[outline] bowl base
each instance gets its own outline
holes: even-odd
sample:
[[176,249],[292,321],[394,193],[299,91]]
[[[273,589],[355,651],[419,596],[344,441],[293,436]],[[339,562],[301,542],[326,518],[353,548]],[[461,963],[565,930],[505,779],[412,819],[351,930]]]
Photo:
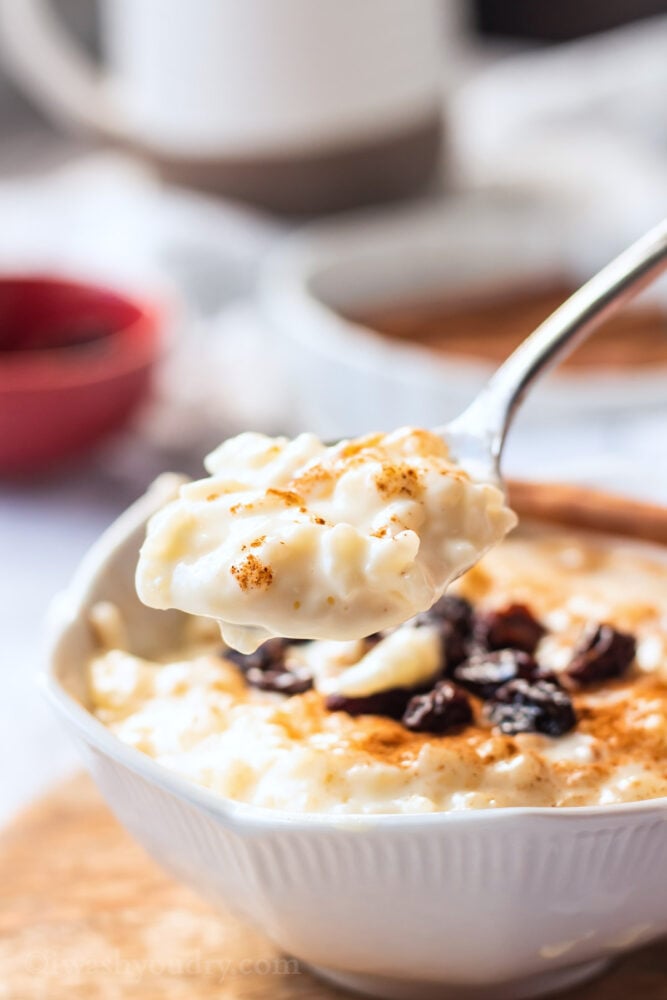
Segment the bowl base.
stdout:
[[583,964],[539,974],[495,985],[467,986],[433,982],[422,982],[343,972],[315,965],[308,966],[314,974],[335,985],[359,994],[390,1000],[526,1000],[562,991],[580,984],[602,973],[610,963],[610,959],[598,959]]

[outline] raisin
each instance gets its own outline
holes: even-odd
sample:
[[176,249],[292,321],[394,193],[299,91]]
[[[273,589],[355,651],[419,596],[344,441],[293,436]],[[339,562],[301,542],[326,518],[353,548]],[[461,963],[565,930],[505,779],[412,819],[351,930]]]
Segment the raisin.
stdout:
[[565,672],[567,677],[578,685],[583,686],[622,676],[632,663],[636,650],[636,639],[631,635],[618,631],[608,624],[590,625],[585,633],[582,641],[575,651],[572,660]]
[[452,595],[444,595],[427,611],[417,616],[414,623],[418,626],[437,627],[441,641],[443,662],[448,672],[467,658],[473,617],[472,605],[463,598]]
[[367,652],[385,638],[385,632],[376,632],[372,634],[367,636],[363,640]]
[[248,655],[232,649],[226,649],[223,654],[225,658],[232,661],[245,673],[252,669],[261,671],[284,668],[285,656],[287,645],[287,640],[278,637],[269,639]]
[[305,671],[300,670],[276,669],[263,670],[253,667],[246,671],[245,677],[248,684],[261,690],[279,693],[290,696],[304,693],[313,687],[313,678]]
[[538,672],[538,666],[532,655],[517,649],[503,649],[485,653],[480,651],[474,654],[466,661],[454,669],[452,676],[455,681],[482,699],[489,699],[505,683],[518,678],[529,680],[534,679]]
[[539,680],[534,682],[519,678],[509,682],[497,690],[492,701],[487,704],[487,716],[491,723],[499,728],[502,733],[512,735],[524,732],[537,732],[552,736],[559,736],[571,730],[576,724],[576,717],[573,705],[569,696],[556,681]]
[[410,699],[402,719],[404,725],[412,731],[442,734],[459,729],[471,723],[473,718],[472,709],[467,695],[448,680],[442,680],[426,693],[416,695]]
[[450,622],[462,634],[469,634],[472,628],[473,614],[472,604],[464,598],[454,595],[444,594],[425,614]]
[[512,604],[503,609],[476,614],[473,628],[473,640],[487,650],[495,650],[510,648],[533,654],[540,640],[547,630],[535,618],[527,607],[521,604]]
[[313,679],[308,672],[300,668],[287,668],[285,661],[285,655],[291,641],[280,638],[270,638],[251,654],[245,654],[229,649],[224,651],[224,656],[236,664],[243,673],[248,684],[261,690],[291,695],[301,694],[313,687]]
[[444,621],[439,625],[445,667],[448,672],[452,671],[457,665],[461,663],[467,658],[469,651],[469,645],[468,638],[464,636],[449,621]]
[[326,708],[331,711],[344,711],[348,714],[354,716],[365,714],[372,714],[384,716],[397,720],[401,718],[410,699],[415,693],[414,689],[400,688],[393,688],[366,696],[354,697],[338,694],[329,695],[326,699]]

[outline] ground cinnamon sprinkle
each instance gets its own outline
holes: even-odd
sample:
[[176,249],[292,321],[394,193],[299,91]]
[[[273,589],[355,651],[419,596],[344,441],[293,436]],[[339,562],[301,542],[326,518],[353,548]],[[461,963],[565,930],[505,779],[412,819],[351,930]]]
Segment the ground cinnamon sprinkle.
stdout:
[[336,478],[332,470],[320,464],[315,464],[299,475],[292,479],[290,485],[302,493],[311,494],[316,493],[324,487],[330,485]]
[[[358,717],[354,720],[354,731],[350,725],[346,734],[349,747],[385,764],[406,767],[415,765],[423,748],[429,744],[436,745],[443,743],[471,768],[480,767],[481,763],[478,753],[479,746],[490,741],[490,730],[479,725],[460,733],[453,733],[444,737],[426,733],[410,732],[398,721],[378,716]],[[513,738],[499,736],[493,738],[498,758],[507,758],[519,751]]]
[[395,464],[387,462],[382,464],[382,468],[375,478],[377,489],[385,499],[401,495],[415,498],[423,489],[418,472],[414,467],[403,464]]
[[[587,763],[583,769],[570,760],[552,761],[550,766],[557,772],[569,773],[575,782],[595,771],[599,781],[605,780],[620,763],[641,760],[654,766],[663,763],[667,774],[664,725],[644,726],[645,720],[653,715],[665,716],[667,709],[667,686],[658,679],[633,676],[631,680],[605,684],[607,690],[625,694],[622,698],[611,698],[608,702],[600,701],[599,690],[574,696],[579,718],[578,731],[592,736],[610,752],[610,760]],[[408,731],[400,722],[380,716],[357,717],[341,736],[350,747],[386,764],[407,765],[415,763],[424,745],[443,743],[470,767],[487,766],[529,750],[525,736],[519,741],[513,737],[492,733],[484,722],[481,704],[474,697],[476,724],[461,732],[441,737]]]
[[610,692],[623,692],[623,698],[612,698],[607,702],[596,699],[592,705],[587,696],[574,697],[579,715],[578,730],[591,735],[613,750],[616,762],[625,755],[631,757],[640,757],[645,760],[664,761],[667,771],[667,758],[665,752],[664,723],[654,728],[643,725],[646,719],[657,712],[663,719],[667,717],[667,687],[660,681],[650,677],[640,679],[635,676],[632,680],[606,684],[604,688]]
[[276,497],[288,506],[297,506],[303,508],[304,500],[300,495],[292,491],[270,488],[266,490],[267,496]]
[[340,456],[343,459],[348,459],[356,456],[363,451],[377,447],[381,442],[384,435],[380,433],[375,433],[350,442],[341,449]]
[[265,565],[254,555],[250,553],[238,566],[234,565],[230,566],[230,571],[236,580],[241,590],[246,591],[253,589],[267,589],[271,584],[273,580],[273,571],[270,566]]
[[422,737],[415,740],[406,735],[407,731],[399,723],[389,723],[386,719],[387,725],[377,727],[375,731],[370,732],[358,739],[351,742],[359,749],[387,763],[400,764],[404,759],[406,750],[411,749],[415,757],[415,742],[420,747],[426,740]]

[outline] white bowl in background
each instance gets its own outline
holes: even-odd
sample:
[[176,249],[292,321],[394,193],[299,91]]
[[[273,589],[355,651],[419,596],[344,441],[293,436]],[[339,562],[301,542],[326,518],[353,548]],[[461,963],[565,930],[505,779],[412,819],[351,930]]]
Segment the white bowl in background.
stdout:
[[[622,249],[625,233],[616,239],[608,221],[576,215],[570,202],[481,194],[387,211],[364,213],[307,227],[283,243],[267,260],[260,281],[260,306],[270,329],[278,335],[293,377],[295,401],[302,404],[301,422],[327,438],[375,430],[388,430],[404,424],[436,426],[460,413],[485,383],[494,368],[493,362],[434,354],[426,347],[390,339],[344,317],[341,311],[433,300],[452,293],[470,295],[562,277],[579,285]],[[546,380],[526,403],[521,419],[536,422],[575,417],[602,411],[664,405],[667,365],[651,371],[560,372]],[[651,298],[667,304],[667,286],[651,288]]]
[[169,647],[184,620],[178,613],[153,611],[140,604],[134,589],[134,570],[147,516],[174,490],[173,481],[163,480],[109,529],[90,552],[69,589],[54,605],[51,623],[51,658],[44,680],[50,700],[75,737],[90,770],[119,820],[165,868],[219,905],[232,907],[285,950],[337,984],[388,998],[510,1000],[533,997],[583,981],[630,948],[667,933],[667,800],[575,809],[518,808],[430,815],[345,816],[307,815],[259,809],[225,799],[190,782],[116,739],[87,709],[85,667],[94,645],[87,618],[91,605],[102,599],[116,602],[127,620],[131,649],[141,654]]

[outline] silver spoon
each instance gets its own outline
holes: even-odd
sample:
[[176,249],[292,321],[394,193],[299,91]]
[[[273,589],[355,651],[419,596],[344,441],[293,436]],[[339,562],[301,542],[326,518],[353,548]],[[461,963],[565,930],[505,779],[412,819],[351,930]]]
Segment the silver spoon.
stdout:
[[623,252],[579,289],[529,335],[498,369],[484,388],[464,412],[448,424],[435,430],[447,441],[453,457],[477,479],[501,483],[500,464],[504,442],[513,418],[528,391],[536,381],[566,357],[606,319],[667,269],[667,218]]

